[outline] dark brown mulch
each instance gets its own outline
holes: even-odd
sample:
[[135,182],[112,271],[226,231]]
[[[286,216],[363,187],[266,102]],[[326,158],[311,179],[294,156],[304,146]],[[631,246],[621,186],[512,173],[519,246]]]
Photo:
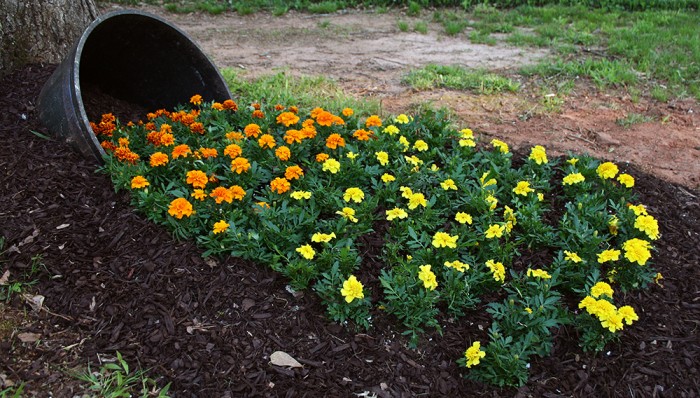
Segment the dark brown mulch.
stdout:
[[[584,354],[577,346],[573,330],[561,329],[552,357],[533,361],[530,382],[520,390],[500,389],[466,380],[455,363],[473,338],[484,338],[477,326],[489,327],[489,320],[484,314],[444,325],[444,335],[428,334],[416,350],[406,349],[406,340],[383,319],[368,333],[357,333],[328,321],[312,293],[297,298],[285,290],[285,280],[265,267],[231,258],[214,262],[204,260],[191,242],[175,242],[166,231],[133,212],[126,195],[115,194],[107,176],[95,173],[95,168],[60,142],[39,138],[29,130],[46,133],[36,122],[35,99],[53,67],[29,66],[0,80],[0,170],[0,235],[6,237],[6,247],[17,247],[3,256],[13,276],[25,273],[33,255],[42,253],[45,266],[33,291],[46,297],[45,309],[35,322],[22,324],[22,331],[41,334],[44,344],[21,343],[15,334],[0,342],[0,374],[28,382],[27,391],[72,397],[73,389],[57,382],[62,367],[97,364],[99,356],[120,351],[131,364],[151,369],[150,374],[172,382],[172,391],[177,397],[250,396],[355,396],[369,390],[381,397],[416,396],[575,397],[700,397],[700,332],[700,207],[696,193],[629,169],[636,178],[641,200],[659,220],[663,236],[656,246],[655,265],[664,275],[664,286],[628,296],[624,301],[636,308],[641,320],[624,330],[622,341],[601,354]],[[305,366],[292,371],[269,364],[269,355],[278,349],[289,353]],[[10,303],[15,308],[28,307],[17,298]]]

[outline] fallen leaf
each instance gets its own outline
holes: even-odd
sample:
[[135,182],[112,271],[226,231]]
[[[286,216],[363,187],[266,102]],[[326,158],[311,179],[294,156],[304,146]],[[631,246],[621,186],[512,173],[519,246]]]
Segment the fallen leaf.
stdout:
[[297,367],[303,367],[300,363],[288,354],[284,352],[280,351],[275,351],[270,357],[270,361],[273,365],[280,366],[296,368]]
[[23,294],[23,297],[32,308],[33,309],[38,312],[43,308],[43,303],[45,299],[45,297],[41,295],[35,295],[33,296],[29,294]]
[[9,280],[10,272],[9,270],[6,270],[0,278],[0,285],[6,285],[8,281]]
[[40,334],[32,333],[21,333],[16,336],[21,340],[19,341],[21,341],[25,343],[31,343],[35,342],[39,340],[41,336]]

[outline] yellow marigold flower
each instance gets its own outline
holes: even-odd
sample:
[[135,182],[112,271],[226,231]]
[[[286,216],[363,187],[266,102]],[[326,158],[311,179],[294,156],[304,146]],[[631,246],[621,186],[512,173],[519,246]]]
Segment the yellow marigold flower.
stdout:
[[346,157],[352,160],[356,159],[359,155],[351,151],[349,151],[346,155]]
[[308,260],[312,260],[314,258],[315,254],[315,250],[308,244],[296,248],[296,251],[303,257]]
[[602,295],[606,295],[610,298],[614,298],[613,297],[614,292],[612,288],[608,283],[600,281],[598,282],[592,287],[590,292],[592,297],[597,298]]
[[181,219],[186,216],[187,217],[193,214],[193,208],[190,202],[183,198],[177,198],[172,201],[169,206],[168,213],[172,216]]
[[404,156],[405,160],[409,163],[414,166],[419,166],[424,163],[423,162],[421,159],[414,155],[410,156]]
[[459,235],[452,236],[447,233],[443,232],[436,232],[433,238],[432,244],[437,248],[447,247],[448,248],[456,248],[457,244],[456,243],[459,237]]
[[529,192],[534,192],[534,189],[530,188],[530,185],[528,181],[519,181],[516,186],[513,190],[514,193],[518,195],[527,196]]
[[431,265],[421,265],[418,277],[423,283],[425,288],[429,290],[434,290],[438,285],[435,274],[431,270]]
[[199,170],[192,170],[187,172],[186,178],[186,182],[191,185],[195,188],[204,188],[209,180],[206,173]]
[[607,328],[610,332],[614,333],[619,330],[623,330],[623,317],[616,312],[611,313],[606,313],[600,317],[601,325],[605,328]]
[[546,151],[544,147],[539,145],[535,145],[531,150],[531,155],[530,153],[529,159],[534,161],[539,165],[548,163],[548,160],[546,155]]
[[620,315],[627,325],[631,325],[634,321],[639,320],[639,318],[634,309],[630,306],[623,306],[618,309],[618,314]]
[[153,154],[152,154],[150,158],[150,166],[152,167],[156,167],[165,165],[168,163],[169,159],[167,154],[161,152],[157,152]]
[[596,304],[597,300],[591,296],[586,296],[585,298],[581,300],[577,307],[580,309],[586,309],[590,308]]
[[644,240],[635,238],[628,240],[623,244],[622,248],[625,252],[625,257],[632,263],[636,262],[640,265],[645,265],[647,261],[651,256],[650,249],[651,246],[650,243]]
[[398,142],[404,146],[402,147],[404,147],[402,151],[405,152],[410,148],[410,143],[406,137],[402,136],[400,136]]
[[355,299],[364,299],[363,287],[362,283],[358,281],[354,275],[351,275],[348,279],[343,282],[343,286],[341,290],[341,294],[345,299],[346,303],[351,303]]
[[659,282],[660,282],[660,280],[664,279],[662,274],[660,272],[656,272],[658,273],[654,276],[654,280],[657,285],[662,286]]
[[528,268],[527,272],[527,276],[529,277],[533,277],[543,279],[551,279],[551,275],[545,270],[539,269],[530,269]]
[[504,209],[503,216],[504,220],[513,224],[513,225],[517,224],[517,220],[513,209],[506,205]]
[[208,195],[207,194],[203,189],[196,189],[192,192],[191,196],[198,200],[202,201],[205,200]]
[[307,191],[295,191],[290,194],[290,196],[294,199],[299,200],[306,199],[310,199],[312,195],[312,193]]
[[571,158],[567,160],[567,163],[572,164],[570,165],[575,165],[579,160],[578,158]]
[[203,99],[202,100],[202,96],[198,94],[196,94],[190,98],[190,103],[197,106],[201,104]]
[[390,135],[394,135],[398,133],[399,133],[400,130],[394,125],[392,124],[383,129],[383,132],[388,134]]
[[291,112],[284,112],[277,116],[276,121],[279,124],[281,124],[287,127],[288,127],[293,124],[295,124],[300,120],[299,118],[295,113]]
[[187,157],[188,154],[192,152],[189,146],[185,144],[180,144],[182,145],[175,146],[172,151],[172,159],[176,159],[180,157]]
[[532,314],[533,311],[532,310],[530,307],[525,307],[524,309],[528,314]]
[[464,272],[470,268],[469,264],[464,263],[458,260],[455,260],[451,262],[449,261],[445,261],[444,264],[446,267],[455,269],[460,272]]
[[383,124],[382,123],[381,119],[376,115],[372,115],[366,119],[365,124],[366,127],[379,127]]
[[247,171],[251,168],[251,166],[249,162],[246,158],[241,157],[237,157],[231,161],[231,170],[235,173],[240,174]]
[[465,351],[466,367],[470,368],[479,364],[480,363],[480,359],[485,357],[486,353],[485,351],[481,350],[480,342],[476,341]]
[[133,177],[131,181],[131,189],[139,189],[144,188],[150,185],[146,178],[140,175],[136,175],[138,176]]
[[381,179],[384,183],[388,183],[396,180],[396,179],[393,175],[386,173],[381,176]]
[[509,152],[509,148],[507,144],[506,143],[502,141],[497,139],[492,139],[491,143],[493,147],[498,149],[501,153],[506,154]]
[[505,282],[505,269],[504,265],[500,262],[496,262],[493,260],[486,261],[486,265],[492,273],[495,281]]
[[497,183],[496,179],[492,178],[488,180],[486,180],[486,179],[490,173],[491,172],[486,172],[484,173],[483,173],[479,180],[482,188],[485,188],[492,185],[497,185]]
[[631,188],[634,186],[635,182],[634,178],[630,175],[625,173],[618,175],[617,180],[618,182],[623,185],[627,188]]
[[241,155],[242,153],[242,149],[239,145],[235,144],[229,144],[224,150],[224,155],[228,156],[234,159]]
[[334,214],[337,214],[350,221],[354,223],[358,222],[358,220],[355,216],[355,210],[351,208],[347,207],[345,207],[340,211],[338,211]]
[[332,133],[326,140],[326,146],[331,149],[335,149],[339,146],[344,147],[345,145],[345,140],[339,134],[335,133]]
[[440,184],[444,191],[445,190],[456,190],[458,189],[453,179],[447,179],[443,181]]
[[279,160],[284,161],[286,161],[290,159],[291,155],[290,149],[286,146],[281,146],[275,151],[275,155]]
[[460,147],[475,147],[476,145],[475,141],[472,139],[460,139],[458,142]]
[[404,114],[400,114],[395,118],[395,122],[401,124],[405,124],[409,123],[409,118],[408,116]]
[[495,210],[498,204],[498,200],[495,196],[491,195],[488,195],[485,199],[485,200],[489,206],[489,210]]
[[489,228],[485,231],[485,235],[487,239],[491,239],[495,237],[498,238],[502,237],[505,227],[498,224],[494,224],[489,226]]
[[353,109],[347,107],[343,109],[341,113],[345,116],[348,117],[352,116],[354,113]]
[[321,243],[321,242],[326,243],[335,238],[336,238],[336,236],[334,232],[330,233],[331,234],[317,233],[313,234],[311,238],[312,242]]
[[472,224],[473,220],[471,215],[467,213],[463,212],[458,212],[455,216],[455,220],[461,224],[465,224],[466,223],[470,225]]
[[275,147],[276,146],[276,142],[273,136],[269,134],[263,134],[258,141],[258,145],[262,148],[267,148],[271,149]]
[[214,234],[218,234],[224,232],[229,228],[230,224],[223,220],[219,220],[221,221],[216,222],[213,227],[213,232]]
[[402,193],[402,197],[406,199],[408,199],[413,195],[413,191],[409,187],[401,186],[398,190]]
[[618,171],[618,167],[614,163],[610,162],[606,162],[601,164],[597,167],[596,172],[600,178],[605,179],[609,179],[613,178],[617,175]]
[[343,198],[346,202],[353,201],[356,203],[361,203],[364,198],[364,194],[363,191],[359,188],[355,187],[351,187],[351,188],[346,189]]
[[247,137],[252,137],[257,138],[260,133],[261,135],[261,129],[259,125],[254,123],[249,124],[244,127],[244,132]]
[[324,171],[328,171],[333,174],[336,174],[340,169],[340,162],[332,158],[328,158],[327,160],[323,162],[322,169]]
[[580,173],[571,173],[564,177],[562,181],[563,181],[563,185],[571,185],[579,183],[585,181],[585,177]]
[[418,139],[415,143],[414,142],[413,148],[420,152],[427,151],[429,148],[428,144],[423,140]]
[[598,262],[602,264],[603,263],[610,261],[618,261],[619,259],[620,251],[615,249],[607,249],[609,250],[605,250],[597,255],[598,259]]
[[570,261],[575,263],[579,263],[583,261],[577,253],[565,250],[564,252],[565,256],[565,260]]
[[232,203],[233,199],[233,195],[231,191],[224,187],[219,186],[210,192],[210,197],[214,198],[217,204],[221,204],[224,200],[228,203]]
[[613,235],[617,235],[618,231],[618,229],[619,219],[614,215],[613,214],[608,222],[608,226],[609,232]]
[[461,139],[474,139],[473,131],[472,130],[468,128],[465,128],[459,131]]
[[640,231],[645,233],[651,240],[655,240],[659,238],[659,229],[657,220],[653,216],[645,215],[640,215],[635,219],[634,227]]
[[628,204],[628,208],[632,210],[636,216],[644,215],[648,215],[648,213],[645,206],[641,204],[637,205]]
[[419,206],[425,207],[427,206],[427,202],[423,194],[421,193],[415,193],[410,196],[409,201],[408,207],[411,211],[415,209]]
[[375,152],[376,157],[382,166],[386,166],[389,162],[389,158],[388,153],[383,151],[378,151],[380,152]]
[[544,200],[544,194],[542,193],[537,193],[538,201],[540,201],[540,202]]
[[394,209],[388,210],[385,211],[387,218],[388,221],[391,221],[397,218],[402,219],[407,218],[408,214],[405,210],[401,209],[402,208],[395,207]]
[[270,182],[270,187],[272,192],[277,192],[278,194],[282,194],[290,190],[291,185],[287,179],[278,177],[274,179],[274,180]]
[[302,168],[296,165],[292,166],[290,166],[286,168],[285,173],[285,178],[288,180],[293,180],[301,178],[304,174]]

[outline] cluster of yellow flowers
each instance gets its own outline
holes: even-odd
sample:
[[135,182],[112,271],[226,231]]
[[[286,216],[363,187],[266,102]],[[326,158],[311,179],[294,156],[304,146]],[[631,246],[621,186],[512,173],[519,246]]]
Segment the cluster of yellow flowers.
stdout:
[[602,327],[607,329],[613,333],[623,329],[623,322],[628,325],[639,319],[632,306],[623,306],[618,308],[610,301],[613,297],[613,290],[611,286],[604,282],[598,282],[592,287],[589,295],[582,299],[578,306],[580,309],[584,309],[590,314],[597,317],[600,321]]

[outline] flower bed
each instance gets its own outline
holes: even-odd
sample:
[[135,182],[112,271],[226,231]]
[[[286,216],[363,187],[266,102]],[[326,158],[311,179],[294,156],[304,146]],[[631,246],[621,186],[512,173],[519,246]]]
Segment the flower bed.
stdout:
[[[554,331],[563,324],[573,324],[579,333],[583,350],[601,350],[638,316],[614,294],[642,288],[661,276],[650,267],[651,242],[659,237],[657,222],[641,204],[634,204],[634,179],[612,164],[584,156],[548,160],[544,146],[534,146],[526,159],[514,159],[506,143],[496,139],[481,145],[470,129],[456,129],[439,113],[428,111],[414,118],[402,115],[384,121],[377,116],[359,117],[347,108],[337,114],[318,108],[304,114],[293,106],[252,104],[240,109],[235,102],[205,103],[195,94],[190,107],[149,113],[145,122],[123,126],[109,114],[92,126],[108,153],[103,171],[110,174],[116,188],[131,190],[133,202],[150,220],[169,226],[177,238],[195,238],[207,255],[233,255],[265,264],[286,276],[295,290],[311,288],[326,305],[329,318],[369,329],[377,309],[396,317],[415,346],[425,328],[440,329],[439,317],[466,318],[472,310],[487,310],[493,319],[488,342],[465,342],[465,356],[458,361],[469,369],[468,376],[499,385],[520,385],[527,380],[528,359],[533,355],[546,356],[552,349]],[[361,238],[374,231],[382,231],[381,269],[363,270]],[[518,266],[518,259],[525,253],[537,253],[542,262]]]

